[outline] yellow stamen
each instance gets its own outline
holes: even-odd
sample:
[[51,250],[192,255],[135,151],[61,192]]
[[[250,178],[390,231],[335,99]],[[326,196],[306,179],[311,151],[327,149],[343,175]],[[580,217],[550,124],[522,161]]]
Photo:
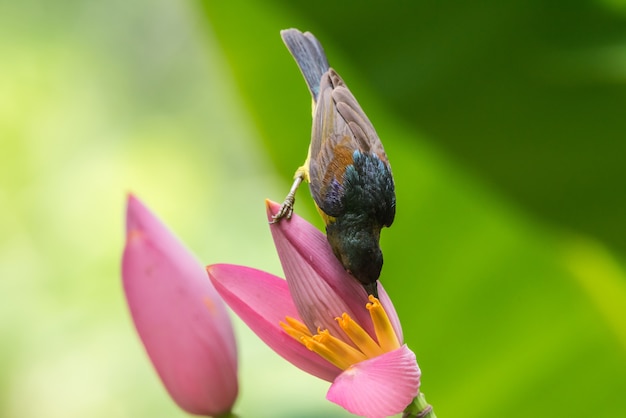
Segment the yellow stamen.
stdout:
[[328,347],[322,343],[313,339],[312,337],[308,337],[304,336],[300,340],[309,350],[313,351],[325,359],[339,368],[344,370],[351,365],[344,359],[338,356]]
[[375,357],[384,353],[384,352],[372,337],[346,313],[343,313],[341,318],[336,318],[340,327],[362,352],[369,358]]
[[318,333],[312,337],[313,339],[321,344],[323,344],[331,350],[334,354],[336,356],[343,359],[349,365],[357,363],[368,358],[365,354],[339,339],[331,335],[327,329],[322,331],[318,331]]
[[400,348],[400,344],[392,325],[386,313],[379,300],[370,294],[369,298],[370,302],[366,306],[370,313],[374,325],[374,329],[380,346],[384,352],[388,352]]
[[400,347],[399,341],[383,307],[377,298],[369,296],[370,303],[366,305],[371,317],[378,342],[370,335],[345,312],[337,320],[340,327],[349,340],[343,340],[331,335],[329,331],[318,329],[314,336],[305,325],[293,317],[287,317],[280,325],[288,334],[311,350],[344,371],[353,365],[369,358],[373,358]]
[[305,324],[302,323],[294,318],[290,317],[286,317],[285,320],[287,322],[279,322],[279,324],[290,336],[299,341],[300,341],[302,337],[312,337],[311,333],[308,329]]

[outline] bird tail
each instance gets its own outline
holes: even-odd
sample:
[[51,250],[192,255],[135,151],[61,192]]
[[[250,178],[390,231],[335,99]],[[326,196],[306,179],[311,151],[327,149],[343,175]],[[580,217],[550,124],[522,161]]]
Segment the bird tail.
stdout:
[[285,44],[294,58],[304,77],[314,101],[317,101],[322,76],[330,67],[322,46],[312,33],[307,32],[303,33],[296,29],[287,29],[281,31],[281,36]]

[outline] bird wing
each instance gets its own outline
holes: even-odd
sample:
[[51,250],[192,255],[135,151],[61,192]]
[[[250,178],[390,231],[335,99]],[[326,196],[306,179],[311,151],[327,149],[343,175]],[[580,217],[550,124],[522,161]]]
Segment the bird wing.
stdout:
[[354,152],[376,154],[382,162],[388,163],[382,144],[373,126],[354,97],[341,78],[331,67],[322,77],[315,111],[310,148],[309,169],[310,187],[313,198],[320,209],[329,216],[338,217],[343,211],[342,197],[344,193],[343,186],[345,168],[353,164]]

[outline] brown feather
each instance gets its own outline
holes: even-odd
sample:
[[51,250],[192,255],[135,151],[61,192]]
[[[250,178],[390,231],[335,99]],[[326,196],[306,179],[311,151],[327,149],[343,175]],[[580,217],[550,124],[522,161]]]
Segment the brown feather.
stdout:
[[[353,152],[355,151],[343,142],[348,142],[349,137],[344,135],[344,141],[336,146],[333,153],[332,158],[329,162],[323,161],[321,165],[325,166],[326,170],[323,181],[323,184],[328,185],[333,179],[333,178],[338,180],[340,184],[343,183],[343,177],[346,167],[353,164]],[[323,187],[321,191],[325,191]]]

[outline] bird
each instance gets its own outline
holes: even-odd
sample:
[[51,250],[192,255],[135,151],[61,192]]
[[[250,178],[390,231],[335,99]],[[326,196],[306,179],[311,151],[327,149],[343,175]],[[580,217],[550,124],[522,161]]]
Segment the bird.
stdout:
[[379,245],[381,228],[393,225],[396,208],[395,186],[390,165],[381,141],[372,124],[341,77],[329,64],[322,45],[313,34],[295,29],[281,30],[281,37],[303,75],[312,97],[313,118],[310,145],[305,163],[295,171],[293,184],[280,209],[272,218],[272,224],[292,217],[295,200],[295,194],[302,181],[308,182],[311,194],[318,210],[325,223],[327,239],[335,255],[346,271],[362,285],[368,294],[378,298],[378,283],[383,263],[383,256]]

